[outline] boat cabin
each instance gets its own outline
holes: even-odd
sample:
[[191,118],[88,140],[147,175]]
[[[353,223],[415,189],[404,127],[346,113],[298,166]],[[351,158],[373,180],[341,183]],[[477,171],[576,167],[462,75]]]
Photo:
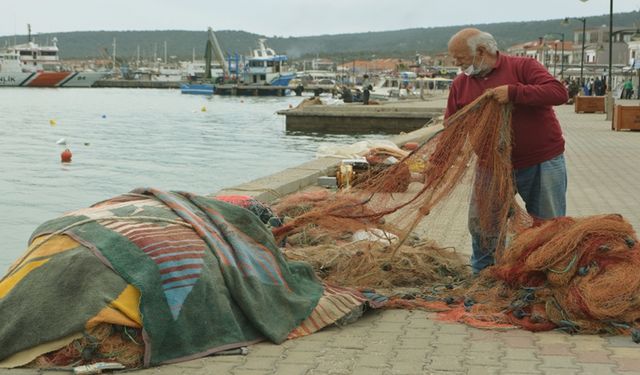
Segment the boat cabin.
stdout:
[[24,72],[51,71],[59,71],[61,68],[61,62],[58,54],[59,50],[57,46],[57,38],[54,37],[51,46],[41,46],[36,43],[31,41],[27,43],[13,46],[5,50],[4,53],[17,54],[21,65],[21,70]]
[[21,64],[19,59],[20,55],[15,52],[10,52],[0,52],[0,73],[15,73],[22,72]]
[[266,39],[259,39],[259,48],[254,50],[251,57],[249,57],[246,67],[245,78],[244,82],[248,84],[272,84],[287,70],[286,63],[288,59],[286,55],[277,55],[273,49],[267,47],[265,43]]

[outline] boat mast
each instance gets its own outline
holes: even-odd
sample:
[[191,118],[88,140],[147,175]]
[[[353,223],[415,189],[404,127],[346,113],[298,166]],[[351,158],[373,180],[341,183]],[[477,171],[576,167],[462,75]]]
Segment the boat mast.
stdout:
[[114,38],[113,41],[113,54],[112,58],[113,70],[115,73],[116,67],[116,38]]

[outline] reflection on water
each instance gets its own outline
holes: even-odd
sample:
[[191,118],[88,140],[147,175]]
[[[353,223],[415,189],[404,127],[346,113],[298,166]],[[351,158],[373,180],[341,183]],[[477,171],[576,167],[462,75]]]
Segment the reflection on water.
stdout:
[[[312,159],[318,146],[323,142],[348,143],[381,136],[358,136],[285,134],[284,117],[276,115],[275,111],[299,104],[300,98],[205,97],[182,95],[176,90],[100,89],[37,89],[1,88],[0,93],[0,117],[3,121],[0,126],[2,178],[0,185],[0,236],[2,243],[0,254],[0,274],[23,252],[29,236],[39,224],[64,212],[86,206],[137,187],[155,187],[168,190],[181,190],[204,194],[270,174]],[[55,143],[64,137],[73,155],[72,164],[60,164],[60,155],[65,147]]]

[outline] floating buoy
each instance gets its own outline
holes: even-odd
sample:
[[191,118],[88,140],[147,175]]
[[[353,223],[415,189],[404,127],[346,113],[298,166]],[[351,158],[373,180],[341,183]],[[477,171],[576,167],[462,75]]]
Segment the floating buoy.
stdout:
[[84,146],[88,146],[91,144],[88,142],[84,142]]
[[59,139],[56,143],[56,144],[61,145],[66,145],[67,143],[65,138],[63,138]]
[[104,114],[101,116],[103,119],[106,119],[107,116]]
[[50,118],[49,123],[51,126],[55,126],[57,124],[56,120],[52,119],[51,120]]
[[404,150],[405,149],[411,151],[416,150],[419,146],[420,145],[416,142],[408,142],[403,145]]
[[72,154],[70,150],[67,147],[61,154],[61,162],[64,163],[70,163],[72,158]]
[[207,109],[204,105],[201,109],[201,112],[206,112],[207,110]]

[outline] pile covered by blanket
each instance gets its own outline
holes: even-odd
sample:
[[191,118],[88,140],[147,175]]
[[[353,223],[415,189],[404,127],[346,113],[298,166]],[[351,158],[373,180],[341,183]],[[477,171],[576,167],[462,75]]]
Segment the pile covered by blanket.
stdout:
[[356,291],[325,288],[306,263],[286,261],[277,246],[271,233],[254,213],[243,208],[214,199],[183,192],[165,192],[154,189],[137,189],[132,192],[65,215],[42,224],[33,234],[26,254],[14,264],[0,282],[0,366],[23,365],[39,355],[65,346],[91,328],[103,324],[140,329],[144,345],[144,366],[185,360],[246,345],[266,339],[276,343],[314,331],[334,322],[362,306],[366,299]]

